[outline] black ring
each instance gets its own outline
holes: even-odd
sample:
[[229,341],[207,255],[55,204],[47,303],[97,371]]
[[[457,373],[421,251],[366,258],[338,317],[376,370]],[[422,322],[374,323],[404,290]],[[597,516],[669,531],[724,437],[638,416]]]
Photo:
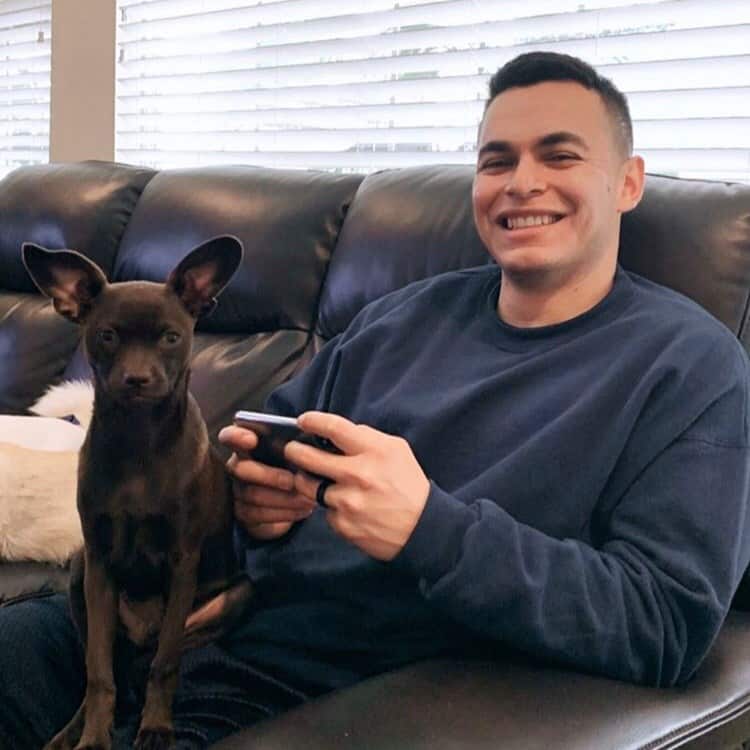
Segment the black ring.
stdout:
[[333,481],[327,478],[320,479],[320,481],[316,491],[316,500],[317,504],[325,508],[329,507],[325,501],[325,494],[329,486],[333,485]]

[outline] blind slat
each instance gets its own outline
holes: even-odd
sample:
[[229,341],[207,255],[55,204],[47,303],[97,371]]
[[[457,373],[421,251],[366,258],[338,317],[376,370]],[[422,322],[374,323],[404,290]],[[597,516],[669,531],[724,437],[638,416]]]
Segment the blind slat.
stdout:
[[[325,85],[278,87],[267,90],[233,90],[200,94],[203,114],[219,114],[235,111],[250,111],[259,109],[288,108],[306,109],[323,106],[355,107],[373,104],[398,104],[482,100],[486,94],[487,76],[478,74],[473,76],[449,76],[431,81],[427,92],[420,80],[403,80],[382,82],[368,86],[353,83],[334,87]],[[663,94],[670,95],[670,101],[681,105],[692,89],[720,92],[724,88],[750,86],[750,55],[712,59],[702,58],[686,61],[601,66],[601,71],[612,79],[631,98],[646,93],[657,97],[663,111]],[[195,95],[122,95],[118,97],[118,115],[137,114],[179,118],[180,113],[196,113]],[[675,89],[664,90],[665,80]]]
[[[162,160],[162,168],[173,168],[206,165],[246,164],[258,166],[321,170],[330,169],[331,154],[327,152],[289,152],[221,151],[197,154],[193,151],[164,153],[160,151],[126,150],[122,152],[127,161],[134,161],[136,156],[145,160]],[[707,150],[640,149],[652,172],[671,175],[677,172],[689,172],[694,176],[708,171],[718,176],[713,178],[742,181],[747,169],[740,164],[747,154],[746,150],[718,148]],[[403,153],[385,151],[353,152],[338,154],[339,172],[358,172],[403,167]],[[473,164],[476,156],[470,152],[415,152],[410,155],[410,165],[459,164]]]
[[534,49],[556,50],[582,57],[606,74],[630,97],[636,148],[657,160],[647,168],[673,174],[703,170],[750,181],[750,5],[744,0],[716,3],[709,0],[592,0],[588,2],[554,2],[546,0],[415,0],[397,3],[387,0],[351,5],[329,0],[282,0],[264,3],[223,0],[209,4],[195,0],[119,0],[116,124],[117,158],[155,166],[224,163],[227,159],[310,169],[357,171],[421,163],[471,163],[489,75],[516,54]]
[[[291,65],[283,58],[275,66],[228,70],[207,68],[200,73],[183,73],[178,66],[173,67],[170,74],[163,74],[160,62],[152,74],[130,79],[118,74],[118,90],[123,94],[144,93],[198,93],[237,89],[240,84],[247,89],[294,85],[302,76],[311,83],[324,82],[330,86],[354,82],[371,83],[409,77],[429,79],[480,72],[486,75],[518,54],[538,48],[536,44],[512,47],[492,47],[469,51],[455,51],[351,60],[336,60],[304,65]],[[750,42],[750,24],[741,26],[648,34],[631,34],[616,38],[565,41],[543,45],[545,49],[589,58],[593,55],[616,68],[617,60],[626,60],[630,63],[681,60],[690,55],[685,50],[693,50],[702,57],[738,56],[747,54]],[[208,66],[210,58],[204,58]]]
[[[476,127],[472,126],[447,126],[384,128],[286,129],[271,131],[237,132],[225,131],[213,132],[167,133],[159,132],[124,134],[121,139],[122,148],[136,148],[143,142],[152,150],[171,151],[184,151],[194,149],[200,152],[235,150],[249,150],[272,151],[277,149],[279,143],[283,143],[288,151],[346,151],[391,150],[400,152],[474,150]],[[750,149],[750,117],[744,118],[682,119],[640,122],[640,147],[645,149],[658,148],[710,149],[718,142],[725,148]],[[217,139],[222,145],[217,149]]]
[[[160,59],[177,59],[188,65],[195,62],[197,49],[204,55],[213,55],[220,66],[222,58],[231,61],[235,55],[247,66],[261,65],[281,54],[289,64],[306,64],[319,58],[350,59],[387,56],[429,50],[442,51],[478,49],[484,40],[486,46],[498,46],[493,40],[502,40],[503,46],[556,42],[572,39],[616,37],[638,32],[671,32],[724,26],[728,27],[750,23],[750,5],[744,0],[730,0],[707,10],[705,0],[674,0],[639,8],[638,24],[634,26],[631,10],[580,11],[575,13],[505,18],[504,4],[488,3],[472,13],[455,13],[443,19],[435,8],[420,24],[394,26],[394,12],[367,13],[265,27],[243,27],[241,18],[228,16],[223,24],[212,27],[207,18],[196,18],[181,34],[179,19],[172,19],[161,29],[149,29],[149,37],[144,39],[125,27],[120,34],[121,48],[128,51],[124,58],[152,65]],[[498,11],[493,18],[489,14],[489,5],[497,5]]]
[[49,153],[49,120],[51,33],[51,3],[38,0],[9,0],[0,3],[0,176],[20,166],[47,162]]
[[[137,129],[141,132],[159,132],[163,129],[173,133],[211,133],[262,130],[277,130],[292,123],[297,129],[326,128],[335,123],[338,128],[353,128],[363,124],[390,127],[390,122],[397,121],[404,126],[429,126],[436,122],[446,125],[461,125],[466,123],[467,115],[479,120],[483,110],[482,101],[457,99],[452,101],[367,105],[335,106],[284,107],[250,110],[225,110],[195,113],[187,119],[183,112],[150,114],[137,112],[119,114],[118,123],[124,131]],[[673,120],[676,111],[683,118],[705,118],[750,117],[750,86],[725,89],[701,89],[690,91],[637,92],[629,95],[630,109],[633,117],[640,120]],[[667,111],[663,104],[665,96],[678,100],[680,105]]]

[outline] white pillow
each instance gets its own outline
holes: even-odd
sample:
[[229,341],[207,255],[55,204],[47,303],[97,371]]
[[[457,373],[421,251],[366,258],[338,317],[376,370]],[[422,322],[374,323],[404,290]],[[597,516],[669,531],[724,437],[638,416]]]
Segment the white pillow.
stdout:
[[38,401],[29,408],[32,413],[45,417],[66,417],[71,416],[75,417],[84,433],[90,423],[93,410],[94,393],[93,386],[89,381],[81,380],[65,381],[48,389]]
[[83,442],[86,433],[82,427],[59,418],[0,415],[0,441],[40,451],[78,451]]
[[[84,440],[93,407],[93,390],[89,382],[74,381],[51,387],[30,411],[43,416],[25,417],[0,415],[0,560],[14,561],[27,560],[64,564],[83,542],[76,502],[78,451]],[[80,426],[58,418],[74,414]]]
[[64,564],[83,543],[81,527],[76,505],[78,451],[38,450],[0,441],[0,559],[9,561],[30,560]]

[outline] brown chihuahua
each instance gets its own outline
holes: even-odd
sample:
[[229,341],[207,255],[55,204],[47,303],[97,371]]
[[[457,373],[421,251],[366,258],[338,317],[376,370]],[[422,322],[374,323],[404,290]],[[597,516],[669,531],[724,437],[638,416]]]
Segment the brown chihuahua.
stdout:
[[71,565],[70,599],[73,617],[85,644],[87,684],[83,703],[68,725],[46,746],[55,750],[109,750],[116,698],[113,664],[114,637],[119,633],[153,653],[135,748],[145,750],[168,748],[173,744],[172,701],[177,682],[182,648],[208,640],[214,632],[185,633],[186,615],[220,591],[232,588],[227,617],[235,621],[252,595],[249,581],[237,574],[232,548],[233,497],[229,475],[211,446],[199,407],[188,390],[193,329],[198,317],[209,312],[241,261],[243,247],[235,236],[219,236],[197,247],[173,270],[164,284],[145,282],[108,283],[100,267],[82,255],[70,250],[48,251],[30,243],[23,244],[23,262],[40,291],[52,298],[56,312],[81,325],[85,353],[93,371],[95,394],[93,416],[79,459],[78,504],[85,545]]

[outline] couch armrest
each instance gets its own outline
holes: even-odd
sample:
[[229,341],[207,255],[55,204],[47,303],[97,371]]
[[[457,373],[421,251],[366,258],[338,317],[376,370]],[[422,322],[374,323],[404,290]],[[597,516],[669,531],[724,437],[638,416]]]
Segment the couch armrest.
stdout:
[[219,750],[332,750],[343,747],[370,750],[418,749],[431,750],[499,748],[506,750],[535,750],[553,748],[583,750],[657,749],[683,747],[718,750],[750,737],[750,613],[732,612],[704,665],[686,687],[667,689],[646,688],[562,670],[523,665],[485,662],[430,661],[365,681],[354,687],[319,698],[274,719],[267,720],[214,746]]

